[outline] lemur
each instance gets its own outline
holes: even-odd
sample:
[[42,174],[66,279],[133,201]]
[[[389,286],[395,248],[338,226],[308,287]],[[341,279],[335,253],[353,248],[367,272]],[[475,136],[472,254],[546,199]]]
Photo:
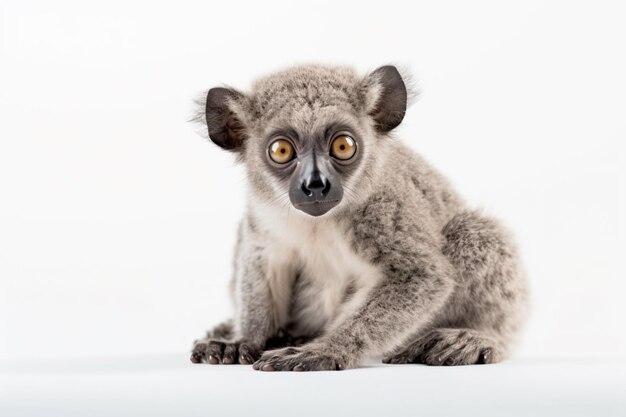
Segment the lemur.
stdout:
[[403,121],[410,93],[397,67],[384,66],[362,77],[351,68],[310,65],[291,68],[259,79],[248,93],[221,87],[210,89],[199,113],[213,143],[231,152],[244,164],[247,178],[247,206],[237,234],[231,291],[236,313],[234,318],[216,327],[192,347],[191,362],[215,364],[252,364],[254,369],[264,371],[310,371],[353,369],[375,355],[392,364],[462,365],[495,363],[508,356],[527,312],[528,291],[515,246],[508,232],[495,220],[466,206],[444,177],[390,133]]

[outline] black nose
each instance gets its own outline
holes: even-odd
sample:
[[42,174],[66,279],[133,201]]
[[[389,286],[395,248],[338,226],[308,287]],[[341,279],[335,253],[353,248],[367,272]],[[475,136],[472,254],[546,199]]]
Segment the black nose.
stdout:
[[325,197],[330,191],[331,187],[330,181],[321,174],[317,174],[312,176],[304,181],[301,186],[301,190],[309,197],[317,199]]

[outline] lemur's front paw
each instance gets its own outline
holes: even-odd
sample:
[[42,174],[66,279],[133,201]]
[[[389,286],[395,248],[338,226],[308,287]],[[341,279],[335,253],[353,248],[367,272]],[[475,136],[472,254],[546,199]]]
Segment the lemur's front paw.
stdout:
[[332,349],[320,344],[309,344],[301,347],[289,347],[265,352],[258,361],[253,364],[254,370],[269,371],[308,371],[341,370],[346,369],[352,365],[349,361],[342,357]]
[[191,362],[196,363],[223,364],[243,364],[248,365],[254,363],[261,355],[261,349],[251,344],[244,342],[201,341],[195,343],[190,358]]

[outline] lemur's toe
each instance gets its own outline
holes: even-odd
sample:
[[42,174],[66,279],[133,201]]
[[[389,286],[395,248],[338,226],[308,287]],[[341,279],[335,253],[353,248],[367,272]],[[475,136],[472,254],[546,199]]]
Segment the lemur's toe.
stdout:
[[231,344],[227,344],[224,349],[222,363],[225,364],[233,364],[237,363],[238,357],[239,348],[239,344],[237,343],[233,343]]
[[190,357],[190,361],[195,364],[203,363],[206,359],[206,354],[207,346],[206,342],[196,341],[192,350]]
[[190,361],[195,364],[201,363],[204,356],[201,352],[195,351],[193,351],[190,357]]
[[239,363],[247,365],[253,364],[254,362],[260,358],[262,351],[250,344],[243,342],[245,343],[240,343],[239,348]]
[[222,362],[223,354],[225,346],[225,343],[221,342],[213,341],[209,341],[207,348],[207,362],[210,364],[218,364]]

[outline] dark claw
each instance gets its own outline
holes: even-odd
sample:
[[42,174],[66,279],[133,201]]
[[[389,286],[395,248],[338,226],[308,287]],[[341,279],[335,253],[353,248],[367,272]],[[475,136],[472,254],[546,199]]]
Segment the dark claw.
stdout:
[[444,364],[447,366],[452,366],[454,364],[454,360],[453,358],[450,358],[446,359]]
[[478,358],[477,364],[488,364],[490,359],[491,350],[489,349],[484,349],[480,354]]
[[275,369],[271,364],[266,364],[260,369],[263,371],[267,371],[271,372],[276,370]]
[[222,363],[225,364],[233,364],[234,362],[233,358],[231,357],[224,357]]
[[211,355],[208,356],[207,362],[210,364],[218,364],[219,362],[219,360],[215,357]]

